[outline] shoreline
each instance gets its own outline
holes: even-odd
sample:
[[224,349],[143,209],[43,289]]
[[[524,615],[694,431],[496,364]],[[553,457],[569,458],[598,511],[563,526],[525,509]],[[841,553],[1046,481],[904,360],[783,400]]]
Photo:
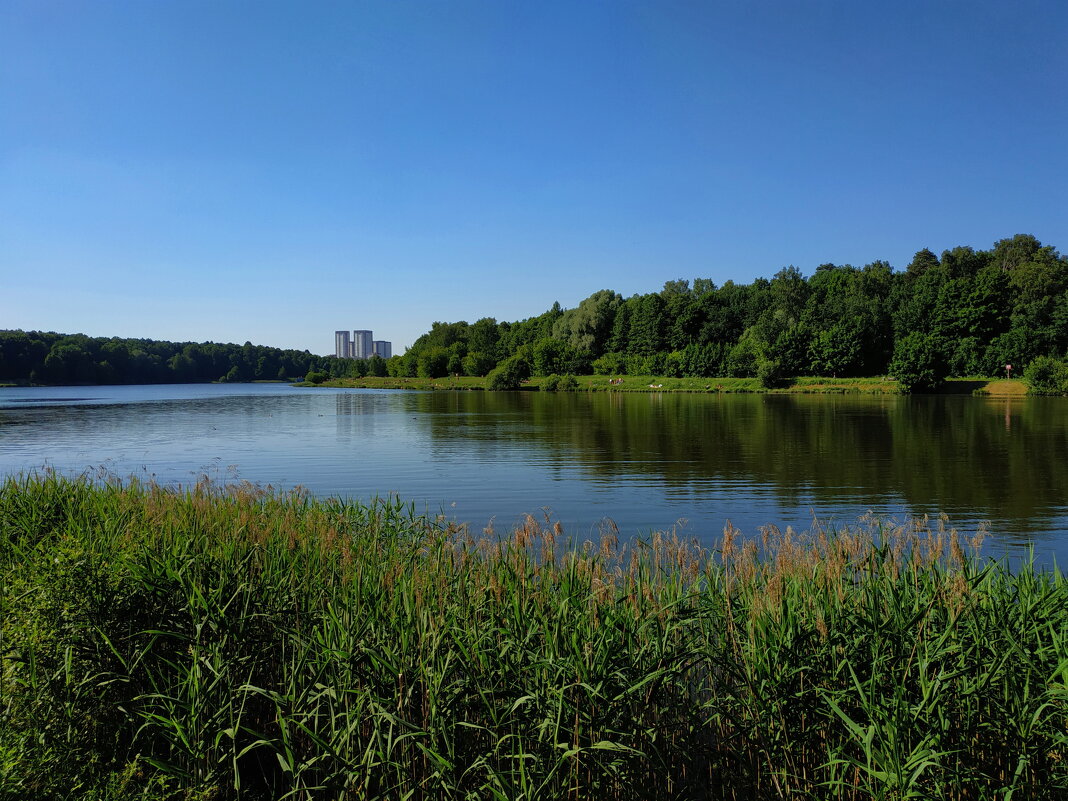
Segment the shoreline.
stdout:
[[[881,395],[902,395],[898,383],[892,378],[879,376],[862,378],[797,377],[774,388],[763,387],[757,378],[675,378],[655,376],[623,376],[615,378],[599,375],[575,376],[579,386],[574,390],[559,390],[565,392],[729,394],[808,395],[846,394]],[[168,382],[157,384],[50,384],[0,383],[0,390],[6,389],[89,386],[163,386],[176,383],[213,384],[275,384],[311,388],[378,389],[420,391],[489,391],[487,377],[453,376],[438,378],[368,376],[361,378],[338,378],[316,383],[304,381],[261,380],[246,382]],[[948,379],[937,392],[915,394],[962,395],[995,398],[1015,398],[1030,397],[1026,382],[1021,379],[998,379],[967,377]],[[540,391],[548,376],[538,376],[523,381],[518,391]]]
[[[594,375],[576,377],[578,384],[577,392],[744,394],[788,395],[793,394],[844,394],[901,395],[897,381],[886,377],[850,378],[799,377],[780,387],[766,388],[755,378],[674,378],[651,376],[626,376],[616,377]],[[334,379],[317,384],[299,381],[295,386],[310,387],[380,389],[424,391],[488,391],[486,378],[459,376],[432,378],[370,377]],[[1023,379],[958,378],[948,380],[936,394],[969,395],[984,397],[1027,397],[1027,387]],[[547,377],[539,376],[524,381],[519,391],[540,391]]]

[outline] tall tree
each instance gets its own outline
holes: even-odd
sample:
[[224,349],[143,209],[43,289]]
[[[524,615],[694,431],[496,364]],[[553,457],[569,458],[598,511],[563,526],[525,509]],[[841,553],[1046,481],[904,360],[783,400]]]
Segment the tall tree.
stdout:
[[663,351],[665,321],[664,316],[665,302],[659,294],[650,294],[641,297],[632,314],[630,322],[628,353],[640,355],[651,355]]

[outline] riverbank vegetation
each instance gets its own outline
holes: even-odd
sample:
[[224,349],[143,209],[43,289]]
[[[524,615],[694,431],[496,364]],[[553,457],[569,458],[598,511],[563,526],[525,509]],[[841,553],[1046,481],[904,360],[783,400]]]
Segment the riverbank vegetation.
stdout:
[[[1050,359],[1068,373],[1068,259],[1030,235],[1021,234],[995,242],[989,251],[960,246],[937,255],[924,247],[902,271],[881,260],[862,266],[821,264],[807,278],[793,265],[749,284],[714,284],[710,279],[670,280],[657,292],[624,298],[613,290],[600,290],[568,310],[557,304],[543,314],[513,323],[486,317],[473,322],[437,322],[403,354],[389,359],[340,359],[246,344],[178,343],[0,330],[0,382],[61,384],[292,380],[313,376],[322,381],[375,377],[441,379],[450,376],[486,377],[493,388],[514,388],[527,378],[560,375],[646,376],[661,379],[756,379],[764,389],[794,384],[800,375],[826,379],[891,376],[905,392],[937,390],[948,377],[1018,377],[1037,359]],[[1068,380],[1049,381],[1050,369],[1036,371],[1038,394],[1068,394]]]
[[862,524],[800,535],[770,527],[747,540],[729,526],[713,552],[667,533],[624,544],[609,525],[596,543],[569,543],[558,525],[532,519],[512,532],[472,532],[387,499],[366,505],[240,486],[200,485],[179,491],[112,480],[69,480],[46,474],[7,480],[0,488],[0,623],[3,635],[0,712],[0,794],[1,798],[704,799],[1055,799],[1068,793],[1068,587],[1059,574],[982,562],[970,541],[935,521]]
[[997,241],[989,251],[957,246],[938,255],[921,249],[905,269],[896,271],[884,260],[862,266],[822,264],[808,278],[792,266],[748,284],[725,283],[721,287],[706,279],[668,281],[660,292],[624,298],[612,290],[598,291],[570,310],[555,306],[541,315],[510,324],[488,316],[475,322],[436,323],[402,356],[393,357],[387,366],[391,376],[436,378],[451,374],[484,375],[503,368],[532,375],[567,374],[638,375],[671,378],[755,378],[769,388],[796,376],[837,377],[892,376],[906,392],[936,390],[947,377],[1019,375],[1040,356],[1062,361],[1068,354],[1068,259],[1028,234]]
[[1046,356],[1040,356],[1030,363],[1024,375],[1030,393],[1040,395],[1068,395],[1068,359],[1057,359]]
[[[567,391],[644,393],[653,392],[680,393],[838,394],[893,395],[902,393],[902,385],[888,377],[852,378],[798,377],[784,380],[771,387],[766,386],[757,378],[679,378],[659,376],[623,375],[614,378],[598,375],[574,376],[557,376],[549,375],[517,380],[516,384],[506,388],[528,391]],[[318,386],[339,388],[390,389],[429,391],[447,390],[466,391],[488,390],[492,388],[488,377],[453,375],[438,378],[416,377],[395,377],[329,378],[321,373],[313,382],[301,382],[300,386]],[[1029,385],[1022,380],[990,379],[980,377],[948,378],[937,388],[939,394],[966,394],[1001,397],[1021,397],[1029,392]]]
[[[180,343],[142,339],[103,338],[34,331],[16,331],[0,331],[0,383],[60,385],[69,384],[144,384],[163,383],[281,381],[298,380],[314,370],[341,376],[350,366],[351,360],[317,356],[307,351],[286,350],[251,344]],[[363,373],[386,376],[385,360],[375,357],[362,365]]]

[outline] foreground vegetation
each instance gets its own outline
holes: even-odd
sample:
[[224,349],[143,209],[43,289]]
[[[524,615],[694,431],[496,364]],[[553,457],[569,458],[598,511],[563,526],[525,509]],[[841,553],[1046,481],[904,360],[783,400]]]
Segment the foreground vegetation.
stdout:
[[8,480],[0,489],[0,577],[3,635],[0,798],[690,799],[814,798],[1054,799],[1068,792],[1065,704],[1068,700],[1068,588],[1060,575],[981,563],[955,533],[925,522],[813,532],[803,537],[771,528],[745,543],[730,526],[714,553],[667,534],[625,545],[608,529],[597,543],[567,544],[559,527],[533,520],[506,536],[472,533],[389,500],[364,505],[253,488],[200,486],[184,490],[43,476]]

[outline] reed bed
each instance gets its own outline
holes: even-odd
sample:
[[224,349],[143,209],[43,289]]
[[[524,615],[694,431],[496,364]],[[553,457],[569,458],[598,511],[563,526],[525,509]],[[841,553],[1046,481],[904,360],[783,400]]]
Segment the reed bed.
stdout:
[[506,536],[460,528],[390,498],[362,504],[241,485],[166,489],[132,481],[69,479],[48,473],[9,479],[0,487],[2,670],[0,709],[0,798],[10,799],[1039,799],[1068,797],[1066,702],[1068,698],[1068,590],[1060,574],[981,561],[976,547],[938,520],[891,525],[873,519],[848,528],[795,533],[770,527],[749,541],[729,526],[715,551],[667,533],[625,543],[610,528],[595,542],[569,543],[558,526],[531,518]]

